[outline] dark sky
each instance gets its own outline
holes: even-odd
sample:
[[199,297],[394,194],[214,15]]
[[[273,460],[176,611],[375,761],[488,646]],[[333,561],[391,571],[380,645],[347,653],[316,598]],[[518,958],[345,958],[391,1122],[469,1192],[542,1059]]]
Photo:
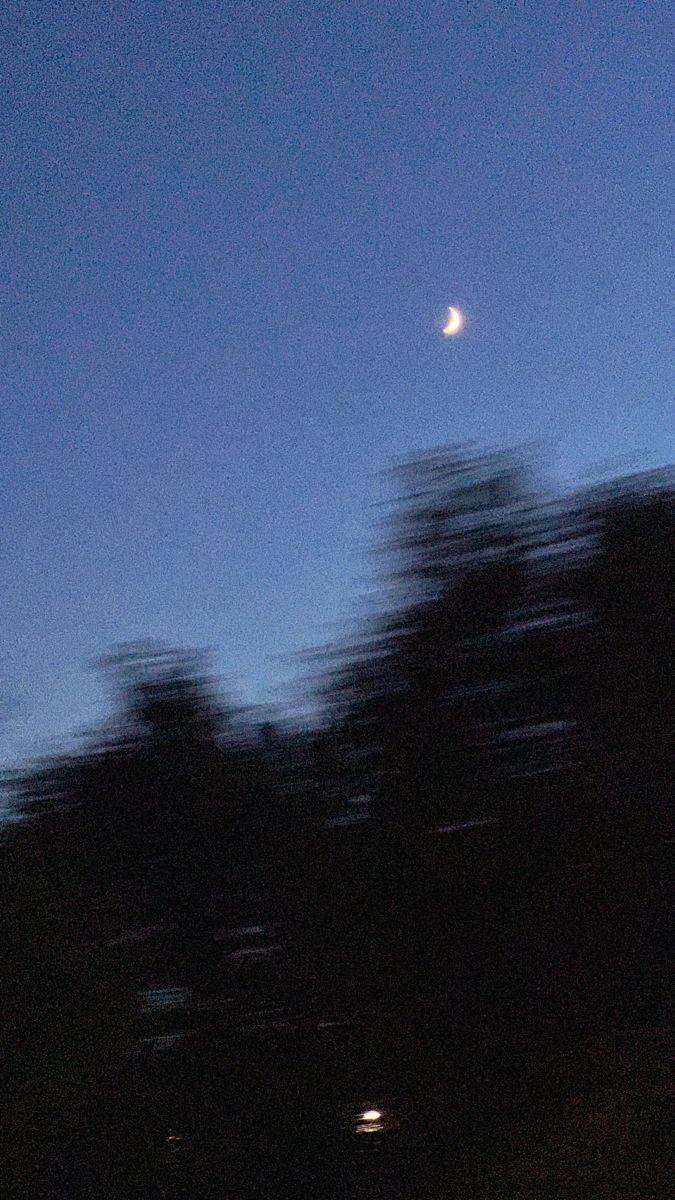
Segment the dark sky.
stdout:
[[[656,0],[404,3],[242,2],[5,2],[2,9],[3,276],[2,280],[3,626],[2,684],[18,704],[2,752],[14,760],[94,721],[102,710],[102,693],[86,662],[115,642],[148,636],[218,648],[216,662],[242,697],[262,701],[293,675],[292,652],[324,641],[352,611],[356,580],[364,573],[374,473],[399,455],[441,443],[474,440],[488,447],[537,440],[558,478],[570,479],[601,459],[638,450],[648,466],[675,459],[672,379],[672,116],[670,4]],[[453,341],[439,335],[447,304],[467,312],[467,330]]]

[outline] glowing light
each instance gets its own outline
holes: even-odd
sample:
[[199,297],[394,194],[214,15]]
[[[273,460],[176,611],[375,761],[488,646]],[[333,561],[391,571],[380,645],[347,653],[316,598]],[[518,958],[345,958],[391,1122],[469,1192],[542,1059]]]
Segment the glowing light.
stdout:
[[366,1122],[375,1122],[381,1120],[382,1114],[379,1110],[371,1109],[364,1112],[361,1119]]
[[448,317],[447,322],[442,331],[445,336],[451,336],[457,333],[462,327],[464,319],[462,313],[456,307],[450,306],[448,310]]

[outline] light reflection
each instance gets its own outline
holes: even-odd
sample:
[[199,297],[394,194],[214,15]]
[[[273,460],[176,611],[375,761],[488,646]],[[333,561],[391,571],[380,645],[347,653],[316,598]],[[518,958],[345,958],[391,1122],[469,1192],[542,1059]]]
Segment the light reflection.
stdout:
[[373,1108],[364,1110],[359,1116],[355,1128],[356,1134],[372,1134],[384,1132],[386,1123],[384,1119],[383,1114],[380,1110]]

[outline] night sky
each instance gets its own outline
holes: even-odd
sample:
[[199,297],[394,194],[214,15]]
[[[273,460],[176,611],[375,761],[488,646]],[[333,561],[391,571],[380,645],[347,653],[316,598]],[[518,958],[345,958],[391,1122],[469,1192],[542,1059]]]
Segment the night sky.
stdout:
[[[299,670],[293,653],[331,638],[352,615],[366,562],[378,470],[402,455],[447,442],[493,447],[536,442],[547,468],[561,482],[579,478],[601,460],[636,452],[646,467],[675,460],[672,394],[672,30],[670,4],[658,2],[404,3],[142,3],[17,3],[5,0],[0,18],[2,53],[3,232],[2,319],[3,642],[0,683],[16,705],[0,754],[11,763],[98,721],[106,698],[88,663],[115,643],[146,636],[217,649],[215,661],[238,699],[276,699]],[[454,340],[439,333],[450,303],[466,312],[466,331]]]

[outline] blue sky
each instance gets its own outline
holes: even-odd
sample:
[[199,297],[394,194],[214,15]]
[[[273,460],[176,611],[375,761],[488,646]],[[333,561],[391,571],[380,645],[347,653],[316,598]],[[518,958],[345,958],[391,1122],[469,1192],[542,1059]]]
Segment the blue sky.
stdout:
[[[470,440],[489,447],[536,441],[554,475],[570,480],[607,457],[636,452],[651,466],[675,459],[672,393],[672,18],[666,3],[331,3],[8,3],[1,12],[4,265],[1,298],[4,648],[0,680],[17,705],[1,751],[6,761],[37,752],[97,720],[106,704],[88,662],[117,642],[148,636],[216,648],[216,663],[240,699],[269,700],[297,674],[294,653],[327,640],[351,615],[365,566],[376,471],[415,449]],[[450,341],[439,334],[447,305],[455,303],[468,315],[464,334]]]

